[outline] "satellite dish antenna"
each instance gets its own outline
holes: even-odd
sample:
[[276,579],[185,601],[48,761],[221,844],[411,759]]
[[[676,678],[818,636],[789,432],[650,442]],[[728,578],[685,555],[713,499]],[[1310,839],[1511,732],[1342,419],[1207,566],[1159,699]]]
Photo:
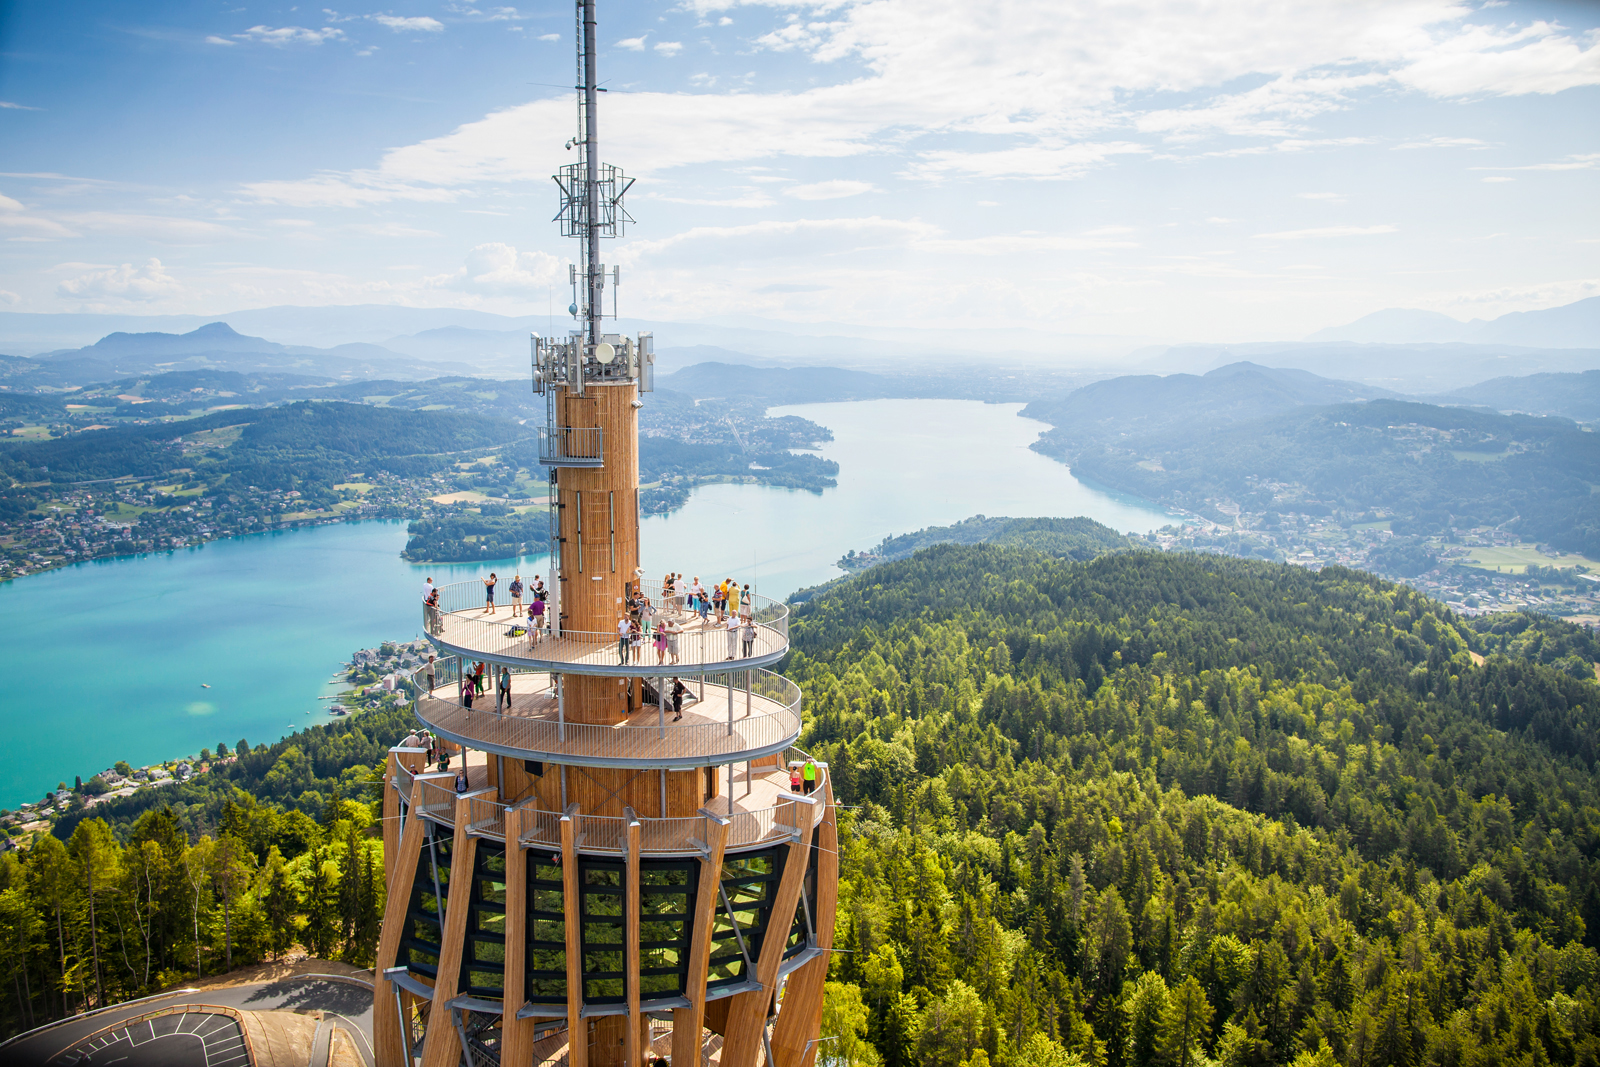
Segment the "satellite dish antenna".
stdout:
[[615,359],[616,353],[614,346],[609,343],[603,342],[595,346],[594,356],[597,361],[603,364],[609,364]]

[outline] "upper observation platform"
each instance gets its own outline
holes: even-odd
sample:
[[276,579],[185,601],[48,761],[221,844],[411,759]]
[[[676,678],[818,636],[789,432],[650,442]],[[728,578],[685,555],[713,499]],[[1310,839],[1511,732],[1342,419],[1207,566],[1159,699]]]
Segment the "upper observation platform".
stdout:
[[[497,590],[494,612],[485,609],[485,588],[479,580],[438,587],[440,608],[423,607],[425,632],[432,643],[446,653],[547,672],[612,677],[654,677],[746,670],[774,665],[788,653],[788,606],[763,596],[752,595],[740,611],[748,613],[750,625],[730,629],[713,615],[702,617],[660,593],[659,583],[638,583],[648,605],[640,620],[649,627],[640,644],[625,646],[618,631],[587,632],[531,626],[525,612],[515,614],[503,579]],[[665,626],[666,650],[655,648],[656,631]],[[625,618],[619,605],[616,619]]]
[[757,759],[784,751],[797,740],[801,729],[801,692],[793,682],[763,669],[690,678],[680,701],[681,719],[656,694],[624,721],[608,724],[569,722],[564,717],[561,697],[547,673],[514,673],[509,701],[500,701],[495,678],[487,678],[487,692],[467,707],[460,696],[460,661],[448,660],[436,665],[434,690],[428,691],[425,669],[415,672],[417,717],[434,733],[469,748],[521,759],[539,759],[567,765],[647,768],[712,766]]

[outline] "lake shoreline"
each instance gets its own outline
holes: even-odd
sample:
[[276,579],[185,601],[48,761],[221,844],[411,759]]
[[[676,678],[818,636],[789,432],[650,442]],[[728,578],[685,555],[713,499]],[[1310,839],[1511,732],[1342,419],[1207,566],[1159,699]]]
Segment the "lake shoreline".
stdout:
[[[87,568],[57,567],[26,582],[0,582],[0,624],[7,627],[14,662],[73,679],[72,700],[46,703],[23,686],[0,691],[0,723],[21,758],[0,767],[0,808],[38,798],[42,786],[121,759],[138,766],[247,736],[253,743],[288,736],[307,722],[303,709],[336,690],[326,684],[338,667],[329,650],[369,648],[386,639],[407,641],[424,636],[420,597],[425,576],[439,585],[475,581],[488,571],[545,573],[549,557],[543,552],[461,562],[417,563],[400,556],[409,538],[405,519],[365,516],[250,532],[206,541],[204,552],[170,550],[90,560]],[[840,576],[839,556],[893,534],[956,522],[978,513],[1015,516],[1086,515],[1120,531],[1158,529],[1171,519],[1085,487],[1058,462],[1028,450],[1044,425],[1015,416],[1021,405],[912,400],[803,405],[798,409],[834,433],[821,451],[841,463],[837,487],[821,492],[728,482],[696,486],[682,509],[641,519],[642,567],[653,578],[670,570],[710,582],[733,577],[776,599]]]

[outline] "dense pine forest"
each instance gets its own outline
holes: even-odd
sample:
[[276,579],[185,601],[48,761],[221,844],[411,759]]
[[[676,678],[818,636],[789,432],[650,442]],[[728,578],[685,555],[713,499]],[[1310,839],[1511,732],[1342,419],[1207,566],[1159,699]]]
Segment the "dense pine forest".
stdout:
[[812,719],[803,744],[830,761],[841,802],[855,806],[842,822],[842,901],[827,1027],[842,1062],[911,1065],[1045,1064],[1348,1067],[1593,1064],[1600,1055],[1600,803],[1596,717],[1593,640],[1574,626],[1520,615],[1467,622],[1408,589],[1336,567],[1320,571],[1203,556],[1122,553],[1081,564],[998,546],[941,546],[877,568],[798,607],[789,675],[804,684]]
[[[809,719],[802,745],[829,761],[841,804],[842,894],[824,1031],[833,1064],[954,1067],[1424,1067],[1600,1063],[1600,801],[1595,638],[1573,625],[1527,614],[1464,619],[1409,589],[1341,568],[1307,569],[1208,556],[1120,551],[1085,563],[1016,546],[939,545],[797,600],[788,673],[805,687]],[[381,753],[408,729],[408,712],[395,706],[261,747],[195,782],[114,802],[0,864],[0,1023],[5,1032],[304,946],[318,955],[370,965],[384,892],[370,781]]]

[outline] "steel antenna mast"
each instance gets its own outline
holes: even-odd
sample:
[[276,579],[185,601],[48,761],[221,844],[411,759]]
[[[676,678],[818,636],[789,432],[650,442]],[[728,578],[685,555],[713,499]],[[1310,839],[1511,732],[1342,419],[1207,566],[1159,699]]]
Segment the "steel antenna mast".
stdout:
[[[618,168],[600,162],[598,143],[598,94],[606,91],[598,85],[595,0],[576,0],[577,74],[577,134],[566,147],[578,149],[579,161],[562,167],[555,179],[562,191],[562,234],[580,239],[580,264],[574,264],[569,272],[573,290],[572,315],[581,321],[584,344],[588,354],[603,341],[603,301],[608,272],[601,260],[600,239],[623,236],[625,223],[631,221],[623,205],[623,197],[632,183]],[[609,273],[613,289],[620,281],[620,271],[614,266]]]
[[581,20],[582,127],[586,218],[582,246],[586,270],[587,342],[591,347],[600,343],[604,277],[599,253],[600,221],[600,203],[597,110],[598,85],[595,41],[596,31],[595,0],[578,0]]

